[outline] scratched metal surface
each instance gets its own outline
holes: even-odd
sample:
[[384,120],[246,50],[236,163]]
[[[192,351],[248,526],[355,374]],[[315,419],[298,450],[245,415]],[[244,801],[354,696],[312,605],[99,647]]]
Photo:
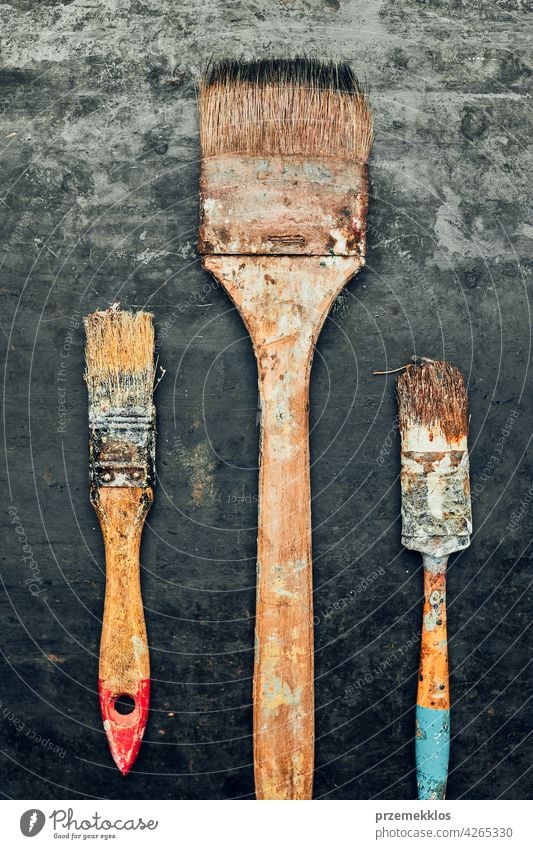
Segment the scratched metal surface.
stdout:
[[[400,366],[413,353],[446,358],[461,367],[469,382],[471,425],[470,451],[474,530],[471,547],[450,561],[448,588],[453,733],[448,798],[523,798],[531,795],[527,662],[533,495],[528,455],[532,409],[529,305],[531,230],[527,188],[531,177],[528,41],[529,16],[523,3],[501,2],[314,0],[214,3],[160,1],[157,5],[113,0],[100,4],[13,1],[2,36],[0,108],[0,250],[5,378],[6,495],[1,597],[0,724],[3,792],[18,798],[228,798],[252,794],[251,702],[258,446],[257,378],[250,343],[234,307],[201,267],[196,250],[199,176],[195,84],[204,61],[213,56],[270,56],[298,52],[347,60],[370,83],[377,137],[371,160],[367,265],[340,296],[318,342],[311,388],[315,586],[317,734],[315,796],[329,798],[415,798],[413,733],[422,592],[421,557],[400,546],[399,436],[395,422],[394,378],[372,378],[372,369]],[[115,301],[156,312],[159,361],[168,371],[158,390],[158,489],[142,545],[143,587],[154,677],[150,723],[134,772],[124,779],[111,766],[95,693],[104,578],[102,540],[89,502],[86,394],[83,384],[81,315]]]

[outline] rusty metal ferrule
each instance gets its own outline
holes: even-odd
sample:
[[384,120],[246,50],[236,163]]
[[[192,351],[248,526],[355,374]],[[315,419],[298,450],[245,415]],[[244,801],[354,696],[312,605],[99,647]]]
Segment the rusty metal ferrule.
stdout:
[[469,476],[469,465],[468,450],[418,451],[403,450],[401,456],[402,524],[402,544],[406,547],[439,558],[469,546],[472,527]]
[[89,443],[91,492],[93,496],[100,487],[133,487],[150,488],[154,487],[155,469],[155,406],[147,412],[147,407],[122,409],[118,408],[110,409],[105,412],[91,410],[89,414],[89,424],[90,436]]
[[202,160],[201,178],[201,223],[199,233],[199,249],[202,254],[247,254],[326,256],[365,256],[366,238],[366,216],[368,201],[368,169],[366,164],[350,161],[340,157],[260,156],[226,154]]

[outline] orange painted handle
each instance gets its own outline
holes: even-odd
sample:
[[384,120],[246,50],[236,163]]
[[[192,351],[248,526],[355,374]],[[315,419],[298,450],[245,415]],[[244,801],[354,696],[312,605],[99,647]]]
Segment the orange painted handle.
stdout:
[[[152,489],[137,487],[101,487],[95,495],[93,503],[98,516],[104,539],[106,562],[106,589],[102,632],[100,648],[99,687],[102,716],[109,745],[115,762],[124,776],[130,770],[137,756],[145,729],[148,715],[150,681],[149,655],[140,584],[140,547],[143,525],[153,499]],[[122,705],[131,700],[133,704],[131,712],[123,713]]]
[[314,761],[314,700],[311,529],[308,416],[308,375],[305,370],[295,378],[290,347],[265,350],[264,370],[260,372],[261,411],[261,452],[260,463],[255,668],[254,673],[254,750],[256,795],[258,799],[311,799]]
[[436,709],[449,709],[450,705],[448,665],[446,597],[446,566],[447,558],[439,558],[443,565],[437,570],[424,569],[424,602],[420,662],[417,703],[424,707]]

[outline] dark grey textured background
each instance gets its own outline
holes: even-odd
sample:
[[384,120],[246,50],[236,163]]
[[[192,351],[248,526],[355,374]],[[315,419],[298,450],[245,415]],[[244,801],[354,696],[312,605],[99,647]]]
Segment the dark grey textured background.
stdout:
[[[1,793],[15,798],[252,798],[251,696],[258,435],[255,365],[243,325],[223,292],[202,272],[196,252],[198,156],[195,85],[208,58],[308,55],[347,60],[370,85],[377,136],[372,156],[368,265],[339,299],[320,339],[312,375],[312,468],[316,603],[317,798],[414,798],[413,725],[421,593],[420,558],[400,549],[398,438],[395,431],[394,378],[372,378],[372,369],[400,366],[414,353],[450,358],[469,379],[475,532],[471,548],[452,562],[448,581],[454,732],[449,798],[531,797],[530,583],[532,530],[530,325],[531,157],[530,3],[510,0],[382,0],[280,0],[228,2],[109,0],[99,3],[15,0],[3,7],[0,83],[0,254],[5,375],[6,497],[1,603],[3,669],[0,676]],[[119,299],[125,307],[146,307],[156,314],[160,363],[168,371],[158,390],[159,486],[143,544],[143,583],[154,680],[150,724],[133,774],[123,780],[113,766],[102,730],[95,687],[104,580],[102,542],[88,499],[86,409],[80,315]],[[24,553],[16,528],[22,528],[33,556]],[[66,410],[64,433],[59,430],[62,399]]]

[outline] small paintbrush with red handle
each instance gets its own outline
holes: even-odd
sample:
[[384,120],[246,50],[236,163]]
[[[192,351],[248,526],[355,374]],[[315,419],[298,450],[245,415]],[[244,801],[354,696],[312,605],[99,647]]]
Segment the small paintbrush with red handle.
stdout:
[[120,311],[116,305],[111,309],[90,314],[85,320],[87,338],[86,353],[87,370],[85,375],[89,396],[91,502],[98,516],[104,539],[106,563],[106,591],[100,650],[99,683],[100,704],[104,727],[113,758],[123,775],[129,772],[138,754],[148,717],[150,682],[149,656],[140,585],[140,543],[144,522],[153,499],[155,439],[155,410],[152,399],[154,384],[154,338],[153,317],[150,313]]

